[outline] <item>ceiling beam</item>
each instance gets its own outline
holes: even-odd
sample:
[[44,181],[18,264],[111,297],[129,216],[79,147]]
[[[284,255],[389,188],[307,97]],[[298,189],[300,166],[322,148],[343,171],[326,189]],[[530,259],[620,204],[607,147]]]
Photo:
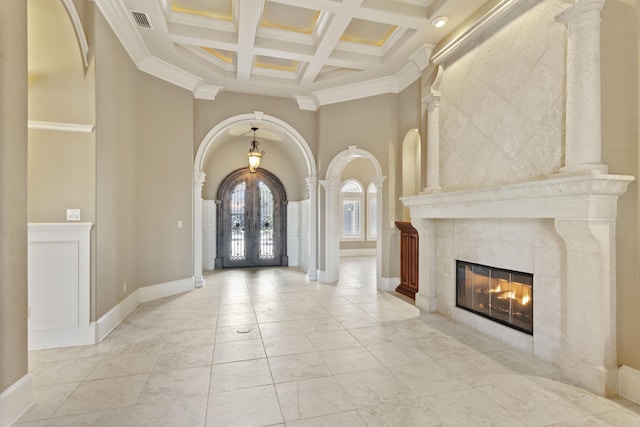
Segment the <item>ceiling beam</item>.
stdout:
[[326,30],[319,41],[313,60],[308,65],[301,79],[301,84],[306,84],[311,83],[315,80],[338,43],[343,34],[364,0],[345,0],[341,5],[340,9],[334,14]]
[[237,79],[241,81],[248,81],[251,75],[254,59],[254,46],[258,27],[264,4],[264,0],[243,0],[237,2],[238,6],[238,30]]

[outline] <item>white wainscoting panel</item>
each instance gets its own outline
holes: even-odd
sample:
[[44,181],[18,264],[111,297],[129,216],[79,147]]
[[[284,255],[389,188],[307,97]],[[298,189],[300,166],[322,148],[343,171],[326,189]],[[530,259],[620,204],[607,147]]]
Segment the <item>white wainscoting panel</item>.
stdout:
[[30,350],[91,344],[95,343],[95,326],[90,320],[90,237],[91,223],[30,223],[28,227],[28,242],[29,346]]

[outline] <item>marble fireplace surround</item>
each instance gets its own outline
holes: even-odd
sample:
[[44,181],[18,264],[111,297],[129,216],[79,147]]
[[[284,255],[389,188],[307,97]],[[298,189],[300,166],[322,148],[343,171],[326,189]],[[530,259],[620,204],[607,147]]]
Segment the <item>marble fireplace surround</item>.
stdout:
[[[516,340],[511,344],[560,365],[569,377],[578,384],[601,395],[618,394],[618,372],[616,342],[615,232],[618,197],[623,194],[634,177],[608,174],[586,174],[582,175],[554,175],[548,179],[477,190],[430,193],[401,199],[410,209],[412,223],[419,233],[419,292],[416,296],[416,305],[424,310],[451,313],[460,309],[455,307],[455,302],[438,294],[438,283],[436,233],[439,219],[510,219],[553,220],[555,230],[564,242],[566,253],[560,260],[564,277],[561,285],[566,296],[561,307],[565,319],[557,335],[564,338],[549,349],[546,342],[533,336],[519,337],[517,332],[507,334],[495,332],[496,337],[505,341]],[[452,306],[442,308],[443,301]]]

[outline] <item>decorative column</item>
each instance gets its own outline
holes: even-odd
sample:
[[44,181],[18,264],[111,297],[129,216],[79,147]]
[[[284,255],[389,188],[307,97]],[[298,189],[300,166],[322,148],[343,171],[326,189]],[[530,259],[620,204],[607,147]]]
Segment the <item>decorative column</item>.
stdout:
[[555,228],[566,244],[567,255],[566,262],[566,344],[567,348],[563,367],[574,381],[593,392],[603,395],[615,395],[618,391],[618,374],[616,332],[615,234],[615,219],[589,219],[555,219]]
[[203,274],[203,261],[202,244],[203,240],[202,219],[202,190],[205,180],[206,174],[201,171],[195,171],[193,179],[193,187],[194,209],[193,215],[194,219],[193,227],[194,231],[194,286],[197,288],[201,288],[205,286],[205,282]]
[[440,119],[439,115],[441,94],[437,89],[442,81],[444,70],[442,66],[438,66],[436,77],[430,91],[430,95],[423,99],[423,103],[426,103],[428,112],[427,117],[427,171],[426,175],[427,179],[425,193],[436,193],[441,191],[439,179],[440,177],[440,170],[439,166],[440,160],[439,156],[440,138],[439,129],[440,131]]
[[564,24],[568,27],[566,63],[566,126],[565,149],[565,166],[559,170],[561,174],[587,174],[608,173],[608,166],[602,163],[601,154],[601,82],[600,59],[600,12],[606,0],[578,0],[575,4],[557,16],[556,21]]
[[419,286],[418,292],[415,296],[416,306],[428,312],[435,312],[437,308],[436,257],[436,220],[417,217],[412,216],[411,223],[418,232],[419,246],[418,250],[420,255],[419,262],[418,282]]
[[321,180],[320,183],[324,188],[325,192],[325,256],[324,262],[325,264],[324,275],[318,279],[324,283],[333,283],[338,281],[339,277],[339,265],[340,219],[340,210],[339,195],[342,183],[337,179],[331,179],[327,180]]
[[305,180],[309,194],[308,231],[308,265],[306,277],[309,280],[317,280],[317,216],[318,204],[317,183],[318,181],[316,177],[307,177]]
[[383,283],[382,276],[382,264],[383,256],[382,252],[383,246],[382,241],[383,237],[382,234],[383,212],[383,186],[386,176],[371,177],[370,180],[376,187],[376,267],[376,285],[377,289],[386,290],[391,290],[386,288]]

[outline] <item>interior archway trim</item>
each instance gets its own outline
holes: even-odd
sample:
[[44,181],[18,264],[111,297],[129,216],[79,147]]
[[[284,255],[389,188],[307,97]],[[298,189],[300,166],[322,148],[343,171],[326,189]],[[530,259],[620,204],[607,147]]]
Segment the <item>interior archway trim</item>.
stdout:
[[233,116],[219,123],[211,129],[203,139],[196,153],[194,165],[194,172],[202,172],[204,159],[207,152],[210,148],[216,146],[215,141],[231,127],[240,123],[259,120],[272,124],[278,127],[287,134],[295,143],[298,150],[302,153],[306,163],[307,173],[308,177],[315,177],[317,172],[315,158],[307,142],[297,130],[287,123],[275,117],[263,114],[262,112],[249,113]]
[[348,163],[353,160],[359,158],[366,158],[372,163],[376,171],[376,176],[382,176],[382,170],[378,160],[373,154],[356,146],[349,146],[347,149],[335,156],[329,165],[327,170],[326,177],[327,180],[339,180],[343,170]]

